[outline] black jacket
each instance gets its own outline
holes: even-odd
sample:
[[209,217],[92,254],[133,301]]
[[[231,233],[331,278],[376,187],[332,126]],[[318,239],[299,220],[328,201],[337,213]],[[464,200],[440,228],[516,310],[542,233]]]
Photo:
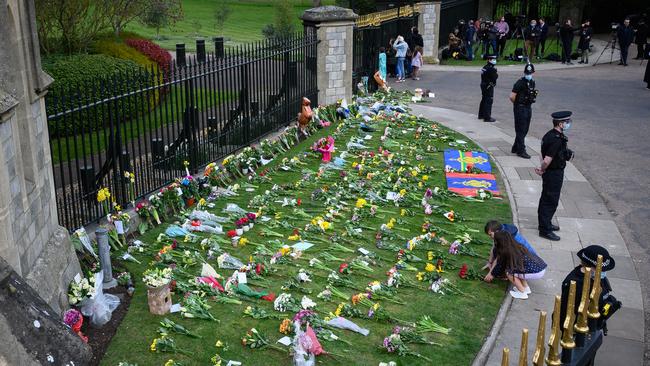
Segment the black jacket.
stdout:
[[538,24],[538,28],[540,29],[540,35],[539,39],[542,40],[546,40],[546,39],[548,35],[548,26],[545,22],[544,24]]
[[[582,291],[584,282],[584,275],[581,270],[581,266],[578,266],[571,271],[566,277],[562,283],[562,289],[560,321],[560,326],[563,326],[565,318],[567,314],[567,306],[569,290],[571,280],[576,281],[576,294],[574,308],[573,310],[576,315],[575,320],[577,320],[577,312],[580,304]],[[612,291],[611,285],[606,277],[601,279],[601,285],[602,289],[599,301],[599,305],[601,312],[605,296]],[[593,280],[592,278],[591,286],[593,286]]]
[[568,43],[572,42],[576,29],[570,26],[565,24],[560,29],[560,37],[563,43]]
[[625,47],[629,46],[632,43],[634,35],[634,32],[631,26],[627,26],[621,25],[617,28],[617,35],[620,46]]
[[525,40],[530,41],[536,41],[539,39],[541,31],[537,25],[533,26],[529,25],[524,29]]
[[498,75],[497,70],[495,66],[488,62],[481,70],[481,85],[487,85],[496,86],[496,82],[498,78]]
[[591,38],[593,31],[591,27],[583,27],[580,31],[580,37],[578,47],[578,49],[582,50],[586,50],[589,49],[589,46]]
[[638,24],[635,35],[635,43],[638,44],[645,44],[647,43],[648,31],[648,26],[644,23],[640,24]]

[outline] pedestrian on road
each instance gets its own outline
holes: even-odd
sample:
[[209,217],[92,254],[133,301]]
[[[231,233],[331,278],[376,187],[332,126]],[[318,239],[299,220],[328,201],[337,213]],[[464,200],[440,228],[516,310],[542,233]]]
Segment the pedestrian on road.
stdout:
[[554,128],[547,132],[542,138],[541,151],[541,163],[539,168],[535,168],[535,172],[542,177],[542,191],[538,206],[538,223],[539,235],[544,238],[554,241],[559,241],[560,237],[554,232],[560,230],[559,226],[554,225],[551,221],[556,211],[560,197],[566,163],[573,157],[573,153],[567,146],[568,139],[566,135],[571,126],[571,118],[572,112],[568,111],[560,111],[552,114]]
[[[611,285],[605,273],[615,268],[615,262],[606,249],[598,245],[590,245],[578,251],[576,255],[580,260],[581,264],[573,269],[566,277],[562,283],[562,290],[560,316],[560,324],[564,324],[564,320],[567,314],[567,304],[571,280],[576,282],[576,299],[572,311],[577,314],[580,303],[580,296],[583,290],[584,282],[584,273],[587,268],[591,269],[593,278],[597,264],[597,258],[600,254],[602,258],[601,286],[602,290],[599,299],[599,311],[601,315],[598,319],[597,329],[602,329],[606,336],[607,332],[606,320],[620,308],[621,304],[611,293],[612,289]],[[589,294],[593,286],[593,280],[590,285]],[[590,331],[595,331],[591,328]]]
[[567,19],[564,25],[560,29],[560,36],[562,44],[562,63],[565,64],[572,65],[571,59],[572,49],[572,44],[574,36],[576,29],[572,27],[571,19]]
[[399,34],[397,38],[392,47],[396,50],[397,64],[397,82],[403,82],[405,79],[405,66],[404,61],[405,63],[406,54],[408,50],[408,44],[404,40],[404,38]]
[[[545,49],[545,45],[548,35],[548,26],[545,22],[545,18],[540,18],[538,24],[538,26],[540,30],[539,41],[536,48],[536,54],[538,59],[544,57]],[[540,45],[541,47],[541,54],[540,51]]]
[[536,101],[536,97],[538,92],[535,88],[535,82],[533,79],[533,74],[535,71],[534,65],[529,63],[524,67],[524,76],[517,81],[514,85],[510,95],[510,99],[513,104],[514,118],[514,124],[516,136],[512,147],[511,152],[517,154],[520,158],[530,159],[530,155],[526,152],[525,139],[528,132],[532,115],[532,104]]
[[588,58],[590,47],[590,43],[591,37],[593,32],[590,26],[590,21],[586,20],[581,26],[580,37],[578,47],[580,51],[581,55],[581,60],[578,64],[588,64]]
[[648,31],[648,27],[644,19],[641,19],[637,25],[635,32],[635,43],[637,46],[637,55],[635,59],[643,59],[646,44],[647,44]]
[[491,116],[494,92],[494,90],[498,77],[498,73],[496,67],[497,60],[495,55],[489,55],[487,64],[481,69],[481,81],[480,85],[482,97],[479,107],[478,118],[482,119],[486,122],[495,122],[496,120]]
[[[539,256],[530,252],[523,246],[515,241],[512,235],[506,231],[499,231],[494,234],[494,256],[496,264],[489,273],[492,277],[500,278],[505,277],[512,283],[513,287],[510,293],[513,298],[520,299],[527,299],[531,291],[527,280],[535,280],[543,278],[547,265]],[[485,281],[490,282],[487,275]]]
[[619,43],[621,59],[618,65],[628,66],[627,62],[628,50],[633,40],[634,36],[634,32],[630,24],[630,18],[625,18],[623,25],[617,28],[617,35]]

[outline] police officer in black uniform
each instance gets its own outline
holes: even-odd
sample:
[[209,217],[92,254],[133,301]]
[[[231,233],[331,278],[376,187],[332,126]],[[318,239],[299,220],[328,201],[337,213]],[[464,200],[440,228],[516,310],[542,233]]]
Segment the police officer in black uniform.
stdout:
[[526,152],[525,139],[528,132],[532,115],[532,109],[531,105],[535,102],[538,93],[535,87],[535,82],[532,76],[535,71],[534,66],[529,63],[525,66],[524,72],[524,76],[515,83],[509,98],[513,104],[514,114],[514,123],[516,135],[514,143],[510,152],[517,154],[521,158],[530,159],[530,155]]
[[535,168],[535,172],[542,177],[543,182],[542,191],[538,207],[538,223],[539,235],[544,238],[554,241],[559,241],[560,238],[554,231],[561,229],[557,226],[552,224],[551,220],[557,208],[563,183],[564,169],[567,161],[573,157],[573,153],[567,146],[568,139],[565,134],[571,127],[571,118],[572,112],[568,111],[560,111],[552,114],[554,128],[546,133],[542,139],[541,150],[541,167]]
[[495,122],[496,120],[491,117],[494,90],[498,76],[497,70],[495,66],[497,57],[494,55],[489,55],[487,64],[481,69],[481,84],[480,84],[482,96],[479,108],[478,119],[482,119],[486,122]]

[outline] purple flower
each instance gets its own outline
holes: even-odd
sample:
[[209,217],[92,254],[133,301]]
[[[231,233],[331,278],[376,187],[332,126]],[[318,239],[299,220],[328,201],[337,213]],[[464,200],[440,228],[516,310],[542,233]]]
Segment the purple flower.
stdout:
[[433,195],[433,193],[431,189],[429,188],[428,187],[425,193],[425,197],[427,198],[431,198]]
[[64,323],[69,326],[71,327],[78,322],[81,315],[81,314],[78,310],[74,309],[69,309],[71,310],[66,311],[64,315]]

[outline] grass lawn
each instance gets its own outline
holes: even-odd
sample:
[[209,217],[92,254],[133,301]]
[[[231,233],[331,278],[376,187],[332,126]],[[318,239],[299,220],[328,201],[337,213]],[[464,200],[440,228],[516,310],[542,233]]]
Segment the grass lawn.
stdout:
[[[348,203],[325,234],[303,231],[311,219],[298,217],[293,209],[273,202],[262,213],[276,218],[269,223],[287,221],[290,227],[271,229],[282,234],[281,242],[292,245],[286,238],[296,228],[315,246],[304,252],[301,258],[272,266],[273,271],[261,279],[249,279],[249,285],[255,289],[264,288],[278,294],[288,292],[300,300],[304,291],[310,291],[309,297],[317,303],[316,310],[323,319],[342,301],[335,297],[329,302],[315,296],[325,288],[328,271],[309,267],[308,260],[326,252],[349,261],[359,254],[336,251],[330,245],[329,235],[336,232],[343,238],[339,243],[352,250],[362,247],[376,254],[379,259],[372,272],[356,271],[347,276],[358,289],[336,287],[348,295],[362,291],[371,280],[386,281],[386,271],[396,263],[396,250],[375,247],[375,234],[381,225],[395,218],[394,238],[383,236],[386,243],[403,248],[406,240],[422,233],[421,226],[426,221],[450,233],[437,235],[453,241],[455,236],[467,232],[475,239],[470,245],[480,257],[448,254],[448,247],[433,241],[418,246],[411,252],[423,261],[408,263],[423,272],[430,251],[443,258],[445,271],[441,275],[454,283],[464,294],[437,294],[427,290],[427,283],[416,281],[416,272],[401,269],[401,274],[416,283],[415,287],[400,287],[395,295],[403,304],[379,300],[380,305],[397,318],[415,321],[428,314],[435,322],[452,329],[449,335],[426,333],[427,338],[442,345],[408,344],[409,349],[430,358],[431,362],[411,356],[397,356],[380,349],[383,339],[389,335],[394,325],[386,321],[351,318],[357,324],[370,330],[368,337],[348,331],[334,330],[335,335],[350,343],[321,341],[323,348],[337,356],[318,356],[319,365],[376,365],[380,362],[396,361],[400,365],[468,365],[480,348],[504,296],[505,283],[487,284],[477,280],[463,280],[458,277],[458,268],[464,263],[479,274],[490,248],[487,237],[482,231],[485,221],[494,218],[510,222],[511,213],[507,197],[479,202],[466,200],[460,197],[434,198],[434,202],[445,210],[454,208],[460,219],[452,223],[441,214],[425,215],[419,202],[426,187],[446,187],[442,151],[449,146],[446,136],[453,140],[467,138],[430,121],[406,118],[397,123],[382,119],[374,124],[376,131],[367,133],[358,130],[359,118],[351,118],[342,126],[336,142],[338,157],[351,137],[372,136],[363,143],[377,153],[384,127],[390,123],[393,130],[391,151],[409,167],[406,172],[421,166],[423,173],[415,177],[410,173],[396,190],[404,187],[415,197],[407,199],[400,207],[379,203],[377,215],[363,218],[358,225],[363,230],[358,238],[346,235],[345,225],[350,223],[352,209],[361,192],[340,199]],[[256,305],[275,315],[272,303],[243,297],[241,305],[222,304],[209,300],[210,311],[220,322],[182,318],[178,312],[165,316],[202,336],[199,340],[172,333],[179,348],[189,351],[191,355],[152,353],[149,348],[163,317],[149,314],[146,288],[140,281],[142,272],[153,264],[153,256],[162,246],[155,238],[169,226],[164,224],[144,234],[140,239],[147,245],[148,254],[135,255],[143,264],[126,263],[136,283],[136,289],[129,311],[113,339],[101,365],[114,366],[123,361],[141,365],[162,365],[171,358],[185,365],[208,365],[212,356],[217,352],[225,362],[236,359],[246,365],[292,365],[289,355],[272,349],[249,349],[241,345],[241,337],[254,326],[274,342],[283,336],[278,330],[280,320],[256,320],[241,314],[248,305]],[[218,199],[211,212],[223,216],[222,209],[230,202],[245,208],[254,196],[262,194],[275,184],[282,185],[278,198],[303,199],[300,208],[314,216],[323,215],[327,208],[326,203],[311,194],[317,189],[329,189],[327,196],[338,187],[363,180],[383,196],[391,188],[381,190],[387,179],[382,167],[369,158],[365,162],[352,151],[346,158],[347,182],[339,173],[316,175],[321,160],[308,149],[317,138],[333,134],[337,127],[335,123],[275,158],[269,166],[271,182],[258,183],[253,192],[242,192],[236,197]],[[255,244],[263,244],[274,252],[280,249],[259,233],[266,225],[259,222],[244,236],[252,242],[242,247],[221,246],[223,250],[245,262],[256,249]],[[300,267],[312,272],[312,281],[290,291],[283,291],[280,286],[296,275]],[[288,171],[275,170],[282,158],[296,156],[305,164]],[[205,255],[199,244],[185,243],[180,238],[179,247]],[[193,275],[200,273],[200,265],[184,265],[177,259],[184,272]],[[351,167],[354,162],[367,166],[366,171],[378,173],[369,178]],[[215,259],[208,259],[222,276],[230,277],[232,270],[219,269]],[[323,262],[333,270],[339,267],[340,261]],[[214,347],[217,339],[227,344],[225,350]],[[416,136],[418,124],[426,129],[422,136]],[[181,302],[182,293],[173,296],[173,303]],[[426,152],[426,145],[436,146],[437,151]],[[232,223],[225,223],[224,232],[233,228]],[[501,189],[505,193],[501,178],[495,170]],[[390,169],[390,174],[399,174],[396,167]],[[312,171],[308,179],[304,177],[306,169]],[[356,305],[365,315],[367,308]],[[401,217],[403,207],[410,211]],[[470,142],[467,149],[478,149]],[[294,313],[283,313],[290,319]],[[416,153],[423,159],[416,162]],[[425,171],[429,179],[422,178]]]
[[[123,146],[127,146],[132,140],[140,137],[150,131],[154,131],[171,123],[181,122],[185,101],[185,94],[182,88],[174,87],[165,100],[149,112],[120,124],[120,129],[122,136]],[[92,132],[87,132],[82,135],[63,137],[51,140],[51,147],[54,164],[65,162],[76,158],[79,159],[91,154],[97,154],[106,150],[109,137],[109,128]],[[214,106],[215,104],[222,103],[238,96],[237,92],[224,92],[214,91],[198,87],[195,91],[199,111],[203,111]],[[51,125],[58,122],[48,121]],[[102,113],[101,107],[96,113]]]
[[[487,62],[480,58],[482,47],[474,45],[474,56],[474,60],[470,61],[464,60],[457,60],[453,59],[441,60],[441,65],[470,66],[477,66],[485,64]],[[546,42],[545,55],[553,53],[562,54],[561,46],[562,47],[561,43],[556,43],[556,37],[549,37]],[[508,40],[505,49],[504,54],[508,56],[514,53],[515,48],[524,48],[524,42],[520,39],[518,43],[516,40]],[[497,65],[513,65],[522,64],[524,62],[504,60],[503,57],[499,57]],[[534,59],[532,64],[551,61],[543,59]],[[576,43],[574,40],[574,47]]]
[[[128,25],[127,30],[137,33],[153,40],[161,46],[169,50],[175,50],[176,43],[185,43],[187,50],[194,52],[196,39],[205,39],[208,52],[214,50],[213,37],[222,36],[226,38],[226,46],[233,46],[263,39],[262,30],[264,26],[274,22],[275,10],[273,0],[226,0],[231,12],[224,25],[223,34],[215,28],[214,12],[219,2],[208,0],[183,0],[184,19],[170,28],[160,30],[160,37],[156,38],[156,30],[144,26],[136,21]],[[302,23],[298,17],[307,9],[311,8],[311,0],[293,0],[294,5],[294,23],[296,31],[302,31]],[[324,0],[323,5],[332,5],[334,0]]]

